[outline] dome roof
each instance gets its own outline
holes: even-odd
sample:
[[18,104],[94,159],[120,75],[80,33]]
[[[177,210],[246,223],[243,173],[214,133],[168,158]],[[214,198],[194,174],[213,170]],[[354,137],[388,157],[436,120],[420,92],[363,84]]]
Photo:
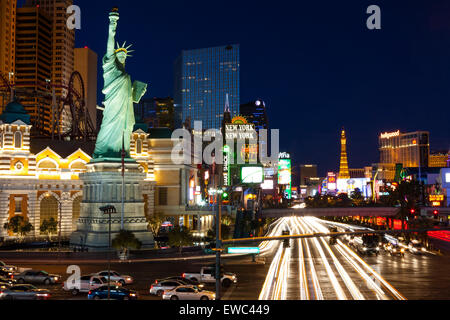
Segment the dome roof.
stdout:
[[30,116],[25,109],[22,104],[20,104],[16,99],[8,104],[3,112],[0,116],[0,120],[4,123],[10,124],[15,122],[19,120],[23,122],[28,125],[32,124],[31,123],[31,118]]

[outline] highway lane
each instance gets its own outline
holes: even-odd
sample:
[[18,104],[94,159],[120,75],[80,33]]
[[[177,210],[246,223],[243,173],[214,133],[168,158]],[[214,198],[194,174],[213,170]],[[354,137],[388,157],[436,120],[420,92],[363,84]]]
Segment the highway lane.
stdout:
[[[284,248],[280,241],[274,241],[270,244],[266,243],[260,244],[264,255],[275,252],[274,256],[259,296],[259,300],[374,300],[405,299],[399,292],[350,248],[339,239],[336,245],[330,246],[327,238],[312,238],[290,240],[291,248]],[[289,230],[291,234],[299,234],[313,232],[329,232],[325,222],[316,218],[306,217],[281,218],[270,230],[269,236],[276,236],[281,234],[283,230]]]

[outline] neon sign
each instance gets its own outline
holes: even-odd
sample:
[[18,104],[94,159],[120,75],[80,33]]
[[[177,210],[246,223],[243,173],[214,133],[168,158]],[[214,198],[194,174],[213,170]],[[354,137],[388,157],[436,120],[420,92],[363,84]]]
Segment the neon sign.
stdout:
[[381,139],[390,139],[395,137],[399,137],[400,135],[400,130],[396,131],[398,132],[386,133],[388,132],[381,134]]

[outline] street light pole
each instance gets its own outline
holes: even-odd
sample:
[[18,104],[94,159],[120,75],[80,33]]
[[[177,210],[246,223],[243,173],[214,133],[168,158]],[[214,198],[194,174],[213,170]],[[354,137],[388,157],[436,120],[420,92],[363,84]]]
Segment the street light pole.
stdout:
[[59,211],[59,226],[58,243],[58,261],[60,260],[61,246],[61,240],[62,216],[62,204],[60,200],[56,200],[58,201]]
[[221,193],[217,192],[216,195],[217,202],[216,221],[216,264],[215,268],[216,276],[216,300],[220,300],[221,298],[220,293],[221,295],[221,279],[220,275],[221,263],[221,251],[222,247],[221,238],[221,197],[222,197]]
[[107,214],[109,217],[108,223],[109,227],[108,232],[108,278],[107,276],[108,282],[108,294],[107,298],[109,302],[110,298],[110,294],[111,270],[111,214],[116,213],[117,213],[116,209],[114,206],[108,205],[110,206],[105,206],[100,208],[100,210],[104,213],[102,214]]

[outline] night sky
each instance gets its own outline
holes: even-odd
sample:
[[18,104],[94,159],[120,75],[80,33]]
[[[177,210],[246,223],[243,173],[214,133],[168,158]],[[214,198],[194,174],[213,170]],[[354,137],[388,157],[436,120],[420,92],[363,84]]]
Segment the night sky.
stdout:
[[[134,57],[127,61],[127,70],[134,79],[150,83],[148,96],[173,96],[173,63],[182,50],[238,43],[241,47],[241,103],[261,99],[266,102],[271,128],[281,128],[282,151],[292,152],[294,163],[318,163],[320,174],[339,169],[340,144],[340,130],[343,126],[347,129],[350,168],[360,168],[379,161],[378,137],[381,132],[399,130],[403,132],[421,130],[431,131],[431,150],[449,150],[450,144],[450,1],[444,0],[351,1],[347,0],[307,1],[176,1],[172,0],[156,1],[118,0],[114,2],[103,0],[74,0],[82,8],[82,30],[76,32],[77,47],[88,46],[99,54],[99,63],[105,51],[108,28],[108,13],[113,5],[119,6],[121,17],[118,28],[118,39],[121,43],[125,40],[134,44]],[[371,31],[366,28],[367,6],[378,4],[382,11],[382,30]],[[99,72],[99,88],[104,83]]]

